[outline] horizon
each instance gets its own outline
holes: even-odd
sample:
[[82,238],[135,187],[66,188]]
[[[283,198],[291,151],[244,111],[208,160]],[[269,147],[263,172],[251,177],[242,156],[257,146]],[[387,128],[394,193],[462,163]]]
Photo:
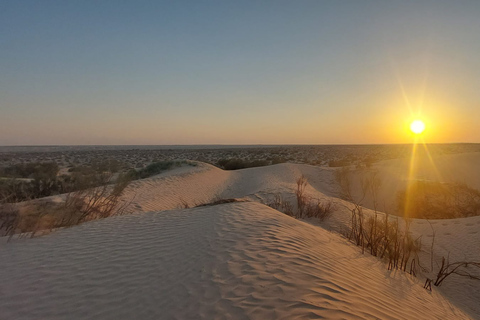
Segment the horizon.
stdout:
[[[380,143],[374,144],[370,143],[358,144],[210,144],[172,145],[100,145],[45,145],[0,145],[0,152],[29,151],[20,149],[64,149],[80,149],[84,148],[89,149],[97,149],[106,150],[114,148],[128,148],[149,150],[158,149],[179,149],[177,150],[188,149],[194,150],[201,149],[215,149],[254,148],[266,148],[289,147],[394,147],[396,146],[413,147],[419,144],[416,142],[409,143]],[[426,148],[429,146],[466,145],[480,145],[480,143],[456,142],[448,143],[421,143]],[[56,151],[54,150],[45,150],[48,151]]]
[[[280,143],[268,144],[264,143],[250,144],[208,144],[210,143],[202,144],[58,144],[19,145],[0,145],[0,147],[60,147],[103,146],[330,146],[328,145],[337,146],[346,146],[353,145],[351,146],[362,145],[368,146],[383,145],[416,145],[419,143],[413,142],[406,142],[404,143],[317,143],[313,144],[303,143]],[[424,145],[437,144],[480,144],[480,142],[425,142]]]
[[[428,144],[480,143],[479,77],[480,69],[480,3],[438,1],[386,2],[373,0],[364,2],[306,1],[299,4],[286,1],[242,2],[208,1],[204,3],[140,1],[122,3],[85,1],[81,3],[48,1],[40,3],[31,1],[4,3],[0,14],[0,42],[5,49],[0,52],[0,146],[104,146],[313,145],[375,145],[412,144],[419,139]],[[409,124],[420,118],[426,127],[421,136],[412,134]]]

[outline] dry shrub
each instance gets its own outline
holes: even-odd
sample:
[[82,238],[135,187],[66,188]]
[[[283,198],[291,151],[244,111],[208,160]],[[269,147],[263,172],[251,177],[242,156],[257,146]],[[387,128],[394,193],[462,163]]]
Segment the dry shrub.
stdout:
[[[267,202],[267,205],[272,208],[295,218],[317,218],[322,221],[328,218],[331,214],[335,208],[331,201],[322,201],[318,199],[312,199],[307,197],[302,194],[301,201],[302,205],[300,209],[295,210],[294,207],[290,201],[286,200],[279,194],[275,194],[273,198],[270,202]],[[297,205],[298,203],[298,196],[297,198]]]
[[297,205],[298,215],[303,216],[307,200],[305,194],[305,190],[307,185],[307,181],[306,177],[303,175],[299,178],[298,178],[296,182],[297,186],[295,193],[297,201]]
[[113,176],[107,175],[102,185],[98,187],[90,188],[69,193],[64,204],[65,214],[61,222],[62,226],[74,225],[83,222],[107,217],[122,214],[131,202],[126,202],[120,203],[119,201],[125,189],[131,181],[131,176],[122,176],[118,178],[114,185],[110,184]]
[[421,249],[421,238],[413,239],[409,230],[410,221],[406,220],[405,228],[400,228],[398,218],[391,219],[387,213],[383,218],[379,218],[380,214],[376,213],[366,218],[362,210],[352,209],[352,217],[351,226],[346,233],[346,237],[358,246],[362,247],[362,252],[368,251],[371,255],[380,257],[388,262],[388,270],[397,269],[407,272],[408,265],[410,268],[410,273],[415,274],[415,267],[419,264],[418,253]]
[[[369,174],[361,176],[359,180],[360,193],[355,197],[352,191],[354,170],[345,167],[336,171],[336,179],[340,186],[342,197],[353,204],[351,211],[351,222],[350,227],[346,233],[346,237],[358,246],[362,247],[362,252],[369,251],[373,256],[377,256],[388,261],[388,270],[397,269],[407,271],[407,268],[410,264],[410,273],[415,275],[415,268],[418,263],[418,253],[421,248],[421,243],[420,238],[413,239],[410,232],[411,219],[405,219],[405,228],[400,228],[398,218],[390,219],[389,215],[385,214],[383,219],[379,218],[381,214],[377,212],[377,205],[378,201],[377,197],[381,182],[375,171],[368,172]],[[374,211],[373,215],[365,215],[362,203],[368,194],[374,202]]]
[[48,231],[56,228],[73,226],[86,221],[103,218],[110,216],[122,214],[129,205],[133,199],[128,202],[121,202],[120,199],[125,189],[130,182],[130,178],[126,176],[119,177],[114,184],[109,184],[112,180],[112,175],[104,177],[103,185],[97,187],[84,189],[67,194],[64,202],[58,203],[47,200],[39,200],[20,205],[4,205],[0,206],[0,230],[3,234],[10,237],[18,233],[28,234],[32,237],[40,231]]
[[[445,259],[444,255],[442,258],[441,265],[437,264],[439,268],[438,272],[435,272],[435,276],[433,279],[427,277],[424,286],[424,288],[431,291],[432,289],[432,283],[436,286],[440,286],[446,278],[453,274],[475,280],[480,280],[480,261],[471,261],[467,260],[452,262],[450,262],[449,253]],[[436,232],[431,223],[427,219],[432,229],[432,241],[430,251],[431,261],[430,272],[434,272],[434,247]]]
[[311,200],[305,204],[304,213],[304,217],[309,218],[317,218],[321,220],[322,221],[329,217],[331,214],[334,208],[333,204],[331,201],[325,202],[323,202],[319,200]]
[[16,205],[6,203],[8,204],[0,204],[0,236],[10,235],[16,230],[19,222],[19,211]]
[[290,216],[294,217],[296,216],[295,213],[293,206],[290,202],[286,201],[283,201],[282,204],[281,209],[280,211]]
[[[450,275],[454,274],[476,280],[480,280],[480,273],[478,273],[480,270],[480,262],[465,261],[449,263],[449,257],[443,257],[441,266],[437,274],[434,284],[436,286],[440,286],[445,279]],[[477,271],[476,275],[471,269],[473,269]]]
[[276,210],[280,210],[281,206],[284,201],[281,195],[279,194],[275,194],[273,198],[274,199],[267,203],[268,206]]

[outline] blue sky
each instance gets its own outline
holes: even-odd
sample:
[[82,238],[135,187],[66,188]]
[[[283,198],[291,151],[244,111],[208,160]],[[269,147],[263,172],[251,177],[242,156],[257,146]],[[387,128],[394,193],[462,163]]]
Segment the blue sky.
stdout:
[[480,1],[470,1],[138,1],[0,1],[0,145],[61,144],[180,144],[365,143],[388,143],[409,142],[411,137],[405,128],[414,117],[422,117],[427,124],[425,138],[431,142],[480,142],[480,89]]

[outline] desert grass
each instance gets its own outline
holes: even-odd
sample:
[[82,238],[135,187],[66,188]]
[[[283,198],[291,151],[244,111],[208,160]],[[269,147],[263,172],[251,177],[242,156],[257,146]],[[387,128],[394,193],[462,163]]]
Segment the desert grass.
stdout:
[[[353,197],[352,186],[352,169],[344,167],[336,171],[336,178],[341,188],[343,197],[353,204],[351,211],[351,225],[345,235],[349,240],[362,248],[362,253],[368,251],[371,255],[376,256],[388,263],[388,270],[395,269],[410,273],[411,275],[416,276],[417,267],[425,272],[429,270],[422,265],[418,254],[422,247],[421,237],[413,238],[410,231],[412,218],[408,217],[403,218],[404,226],[400,228],[398,216],[392,217],[387,213],[381,213],[377,212],[378,201],[377,196],[381,183],[374,172],[360,180],[361,192],[358,198]],[[419,204],[429,204],[416,209],[420,212],[425,210],[434,211],[433,200],[438,200],[437,206],[445,210],[453,208],[462,210],[458,208],[470,208],[472,213],[477,209],[477,191],[463,185],[457,184],[450,185],[448,189],[443,185],[429,185],[422,184],[422,194],[415,195],[423,200]],[[475,280],[480,280],[480,262],[467,260],[451,262],[448,257],[442,257],[441,263],[436,263],[439,267],[433,279],[427,278],[423,287],[431,291],[432,282],[435,286],[440,286],[444,280],[453,274]],[[374,200],[374,214],[368,216],[363,212],[362,202],[368,194]],[[435,231],[431,224],[433,235],[430,250],[430,273],[434,271],[434,253]],[[435,196],[430,198],[424,194],[433,192]],[[445,216],[442,212],[438,214]]]
[[[379,213],[377,210],[379,200],[377,195],[381,184],[376,172],[372,171],[360,179],[360,192],[358,197],[353,196],[353,181],[352,177],[354,173],[352,168],[344,167],[336,171],[336,179],[340,186],[342,197],[354,205],[351,209],[351,219],[350,228],[346,231],[345,236],[356,245],[362,247],[362,253],[368,252],[372,255],[380,258],[388,263],[388,270],[398,269],[416,276],[416,268],[419,264],[418,254],[421,249],[421,238],[414,239],[410,231],[411,219],[404,219],[405,223],[404,227],[400,228],[398,217],[392,217],[387,213]],[[374,211],[373,215],[366,215],[362,206],[363,202],[368,195],[373,199],[374,207]]]
[[116,215],[120,215],[124,213],[126,208],[130,205],[131,201],[119,201],[125,189],[131,181],[131,177],[127,175],[119,177],[112,185],[112,175],[104,175],[102,185],[96,187],[83,189],[68,193],[63,202],[55,202],[48,199],[41,199],[20,204],[4,204],[0,206],[0,230],[3,236],[7,236],[10,238],[17,234],[33,237],[39,233],[45,233],[57,228],[70,227],[84,222]]
[[333,202],[314,198],[306,196],[306,189],[308,182],[306,177],[303,175],[296,180],[295,199],[296,207],[291,202],[287,200],[279,194],[275,194],[271,200],[266,203],[269,206],[288,215],[298,219],[311,218],[316,218],[322,221],[328,218],[335,209]]

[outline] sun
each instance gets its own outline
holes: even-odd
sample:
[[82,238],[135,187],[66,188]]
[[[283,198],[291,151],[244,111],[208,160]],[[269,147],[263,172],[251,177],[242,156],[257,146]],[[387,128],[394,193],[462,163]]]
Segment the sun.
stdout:
[[425,124],[422,120],[418,120],[418,119],[412,122],[410,126],[411,131],[416,134],[421,134],[425,129]]

